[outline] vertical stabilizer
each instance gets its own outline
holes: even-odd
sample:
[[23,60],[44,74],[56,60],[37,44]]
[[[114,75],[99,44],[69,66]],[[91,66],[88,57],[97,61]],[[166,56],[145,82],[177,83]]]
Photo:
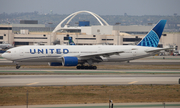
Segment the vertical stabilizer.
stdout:
[[69,45],[75,45],[75,44],[72,39],[72,37],[69,37]]
[[159,38],[160,39],[166,23],[166,20],[160,20],[158,24],[143,38],[138,44],[137,46],[142,46],[153,47],[157,47],[159,42]]

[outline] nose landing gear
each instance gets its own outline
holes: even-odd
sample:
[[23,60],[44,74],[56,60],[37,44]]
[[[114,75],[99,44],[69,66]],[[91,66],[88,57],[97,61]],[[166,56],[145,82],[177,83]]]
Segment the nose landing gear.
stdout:
[[16,63],[16,69],[19,69],[21,67],[18,62],[14,61],[13,62],[15,65]]
[[21,66],[17,64],[16,65],[16,69],[19,69]]

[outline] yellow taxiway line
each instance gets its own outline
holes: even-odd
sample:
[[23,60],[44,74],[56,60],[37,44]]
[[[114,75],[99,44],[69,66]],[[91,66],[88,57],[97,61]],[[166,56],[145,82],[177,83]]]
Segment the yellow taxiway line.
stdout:
[[139,81],[134,81],[127,84],[133,84]]
[[25,85],[33,85],[38,83],[40,82],[36,82],[27,84]]

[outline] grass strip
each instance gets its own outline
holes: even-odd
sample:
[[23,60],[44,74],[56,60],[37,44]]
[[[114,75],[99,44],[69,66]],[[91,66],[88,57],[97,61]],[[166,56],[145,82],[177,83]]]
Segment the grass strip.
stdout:
[[[116,108],[125,108],[123,107],[127,108],[125,107],[129,108],[134,107],[132,108],[136,107],[138,108],[141,107],[163,107],[165,106],[163,105],[161,104],[156,104],[142,105],[117,105],[115,103],[113,107]],[[65,108],[107,108],[108,105],[107,103],[107,106],[78,106],[72,107],[74,106],[70,107],[62,107]],[[167,104],[165,105],[166,107],[171,107],[180,106],[180,104]],[[43,108],[63,108],[61,107],[40,107]]]
[[52,86],[30,87],[0,87],[0,104],[1,106],[14,105],[25,105],[26,103],[26,93],[28,89],[29,99],[29,105],[33,105],[60,104],[77,104],[98,103],[108,103],[109,98],[110,99],[115,103],[119,103],[140,102],[180,102],[180,86],[178,85],[124,85],[112,86],[103,85],[99,86]]

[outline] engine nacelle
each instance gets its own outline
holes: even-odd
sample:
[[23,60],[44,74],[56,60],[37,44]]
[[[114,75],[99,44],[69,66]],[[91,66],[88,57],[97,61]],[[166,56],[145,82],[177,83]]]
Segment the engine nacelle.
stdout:
[[78,58],[76,57],[66,56],[68,57],[63,57],[62,64],[64,66],[77,66],[78,64]]
[[48,62],[49,66],[62,66],[62,63],[58,62]]

